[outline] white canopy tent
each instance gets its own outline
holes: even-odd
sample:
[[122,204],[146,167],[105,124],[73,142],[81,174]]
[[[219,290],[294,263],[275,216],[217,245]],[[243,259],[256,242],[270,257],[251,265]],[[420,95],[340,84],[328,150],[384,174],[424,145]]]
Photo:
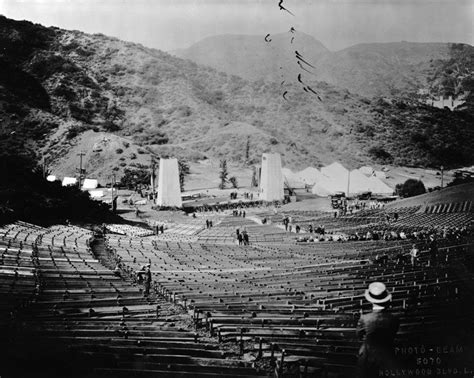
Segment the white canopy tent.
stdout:
[[327,166],[321,168],[321,173],[326,176],[330,177],[343,176],[347,179],[347,174],[348,176],[349,172],[343,165],[338,162],[335,162]]
[[91,189],[96,189],[98,186],[98,180],[94,179],[85,179],[83,184],[82,189],[88,190]]
[[54,175],[48,175],[46,179],[47,181],[52,182],[56,181],[57,177]]
[[299,188],[305,188],[305,183],[299,178],[298,174],[293,172],[288,168],[282,168],[283,180],[285,184],[294,189]]
[[369,176],[373,175],[374,171],[374,169],[370,166],[363,166],[359,168],[359,171],[363,173],[364,175]]
[[102,190],[92,190],[88,192],[90,193],[91,198],[101,198],[105,196],[104,191]]
[[354,170],[350,172],[349,189],[349,195],[356,194],[364,192],[371,191],[371,184],[368,177],[363,174],[360,170],[354,169]]
[[[373,176],[368,177],[359,169],[349,171],[339,163],[336,162],[326,167],[321,168],[321,172],[314,185],[311,193],[321,196],[333,195],[337,192],[343,192],[349,195],[353,195],[365,192],[371,192],[374,194],[392,194],[393,190],[377,177]],[[369,168],[364,171],[369,171]]]
[[371,192],[375,194],[379,194],[392,195],[394,191],[394,190],[377,177],[373,176],[371,176],[368,180],[370,181],[371,187]]
[[67,186],[76,185],[77,183],[77,179],[74,177],[64,177],[62,181],[62,186]]
[[316,184],[317,181],[321,179],[323,175],[322,174],[317,168],[312,167],[308,167],[303,170],[297,173],[297,175],[298,179],[307,185],[312,185]]

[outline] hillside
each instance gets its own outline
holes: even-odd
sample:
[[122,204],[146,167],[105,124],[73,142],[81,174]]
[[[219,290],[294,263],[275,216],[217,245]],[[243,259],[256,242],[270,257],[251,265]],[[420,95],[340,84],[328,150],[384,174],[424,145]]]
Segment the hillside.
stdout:
[[174,51],[173,54],[179,57],[190,60],[198,64],[209,66],[219,71],[238,76],[248,80],[255,81],[259,80],[274,81],[279,83],[283,80],[296,79],[298,66],[294,57],[295,50],[304,55],[308,62],[317,62],[320,58],[329,53],[329,50],[313,37],[303,33],[296,31],[293,33],[289,32],[270,35],[267,39],[271,42],[266,42],[264,36],[246,35],[222,35],[209,37],[185,49]]
[[403,95],[407,93],[416,93],[418,89],[427,87],[427,82],[434,69],[435,61],[446,61],[451,57],[450,45],[446,43],[420,43],[401,42],[397,43],[377,43],[359,44],[325,56],[317,63],[317,75],[319,79],[340,87],[347,88],[352,92],[370,96],[384,96],[393,97]]
[[387,208],[397,208],[415,206],[422,206],[421,211],[423,210],[425,205],[432,205],[444,203],[459,203],[467,201],[471,201],[474,197],[474,183],[468,183],[459,185],[446,187],[440,190],[416,196],[395,201],[387,205]]
[[[0,84],[1,148],[14,154],[24,152],[46,160],[53,171],[71,175],[79,151],[85,152],[84,166],[88,174],[109,175],[114,172],[119,176],[125,168],[150,161],[150,155],[164,156],[173,155],[189,161],[226,158],[241,164],[259,161],[262,152],[272,151],[281,153],[285,165],[295,169],[326,164],[338,159],[348,167],[374,163],[434,167],[444,164],[446,168],[474,164],[473,119],[468,112],[451,112],[401,101],[368,99],[322,82],[313,82],[322,101],[296,83],[286,83],[287,100],[283,99],[280,83],[259,81],[251,82],[139,45],[104,36],[44,27],[0,17],[0,61],[2,65]],[[105,139],[111,142],[101,148],[94,148]]]
[[[230,74],[234,74],[249,80],[257,80],[261,79],[279,82],[284,79],[294,81],[301,70],[297,65],[294,56],[295,49],[316,67],[313,71],[315,80],[323,81],[358,94],[369,97],[381,96],[386,97],[413,95],[421,88],[429,91],[430,96],[450,95],[472,90],[472,83],[474,76],[474,69],[472,63],[473,47],[468,45],[443,43],[416,43],[408,42],[386,43],[370,43],[360,44],[335,52],[331,52],[312,36],[297,32],[272,35],[271,43],[266,43],[262,36],[244,36],[224,35],[207,38],[187,48],[175,52],[176,55]],[[294,44],[289,42],[294,35]]]

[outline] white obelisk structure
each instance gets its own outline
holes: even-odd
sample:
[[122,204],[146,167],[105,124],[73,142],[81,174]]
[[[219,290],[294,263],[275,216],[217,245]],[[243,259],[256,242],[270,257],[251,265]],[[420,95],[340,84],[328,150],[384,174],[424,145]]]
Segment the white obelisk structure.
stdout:
[[182,207],[182,203],[180,187],[178,162],[176,158],[170,159],[165,159],[161,158],[160,161],[158,188],[157,205],[169,207]]
[[284,199],[284,185],[281,164],[281,158],[279,154],[264,153],[262,156],[262,161],[260,185],[260,199],[264,201],[280,201]]

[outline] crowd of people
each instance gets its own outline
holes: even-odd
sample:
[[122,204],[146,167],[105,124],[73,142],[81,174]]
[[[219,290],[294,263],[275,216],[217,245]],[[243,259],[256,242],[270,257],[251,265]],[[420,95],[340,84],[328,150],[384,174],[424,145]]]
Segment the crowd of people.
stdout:
[[193,212],[201,213],[212,212],[223,212],[227,210],[241,209],[246,208],[257,208],[280,207],[282,202],[274,201],[276,202],[266,202],[258,200],[249,200],[251,201],[227,202],[211,204],[202,204],[194,206],[187,206],[183,209],[188,213]]
[[245,218],[246,216],[246,212],[247,211],[243,210],[236,209],[232,211],[232,215],[235,217],[241,217]]
[[312,225],[309,225],[306,234],[298,237],[297,242],[312,242],[335,241],[341,242],[348,241],[374,241],[383,240],[387,241],[400,240],[412,240],[419,241],[428,240],[431,234],[439,238],[450,240],[458,240],[463,237],[471,234],[471,230],[467,227],[455,227],[433,228],[413,231],[409,229],[403,230],[380,230],[370,229],[365,232],[359,231],[350,234],[339,232],[325,232],[324,226],[314,229]]
[[[243,198],[247,200],[253,201],[254,196],[253,192],[244,192],[242,195]],[[229,198],[232,200],[236,200],[238,197],[238,193],[236,192],[232,192],[229,194]]]

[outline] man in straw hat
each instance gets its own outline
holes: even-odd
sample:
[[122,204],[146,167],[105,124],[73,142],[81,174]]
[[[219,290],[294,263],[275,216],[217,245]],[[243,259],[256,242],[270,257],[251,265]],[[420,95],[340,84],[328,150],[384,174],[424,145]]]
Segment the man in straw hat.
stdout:
[[379,376],[379,371],[396,367],[393,343],[399,326],[399,320],[385,310],[392,297],[382,282],[372,282],[365,292],[365,298],[373,305],[372,312],[365,314],[361,316],[357,326],[357,332],[359,337],[363,342],[359,351],[358,362],[358,376],[361,378],[370,378]]

